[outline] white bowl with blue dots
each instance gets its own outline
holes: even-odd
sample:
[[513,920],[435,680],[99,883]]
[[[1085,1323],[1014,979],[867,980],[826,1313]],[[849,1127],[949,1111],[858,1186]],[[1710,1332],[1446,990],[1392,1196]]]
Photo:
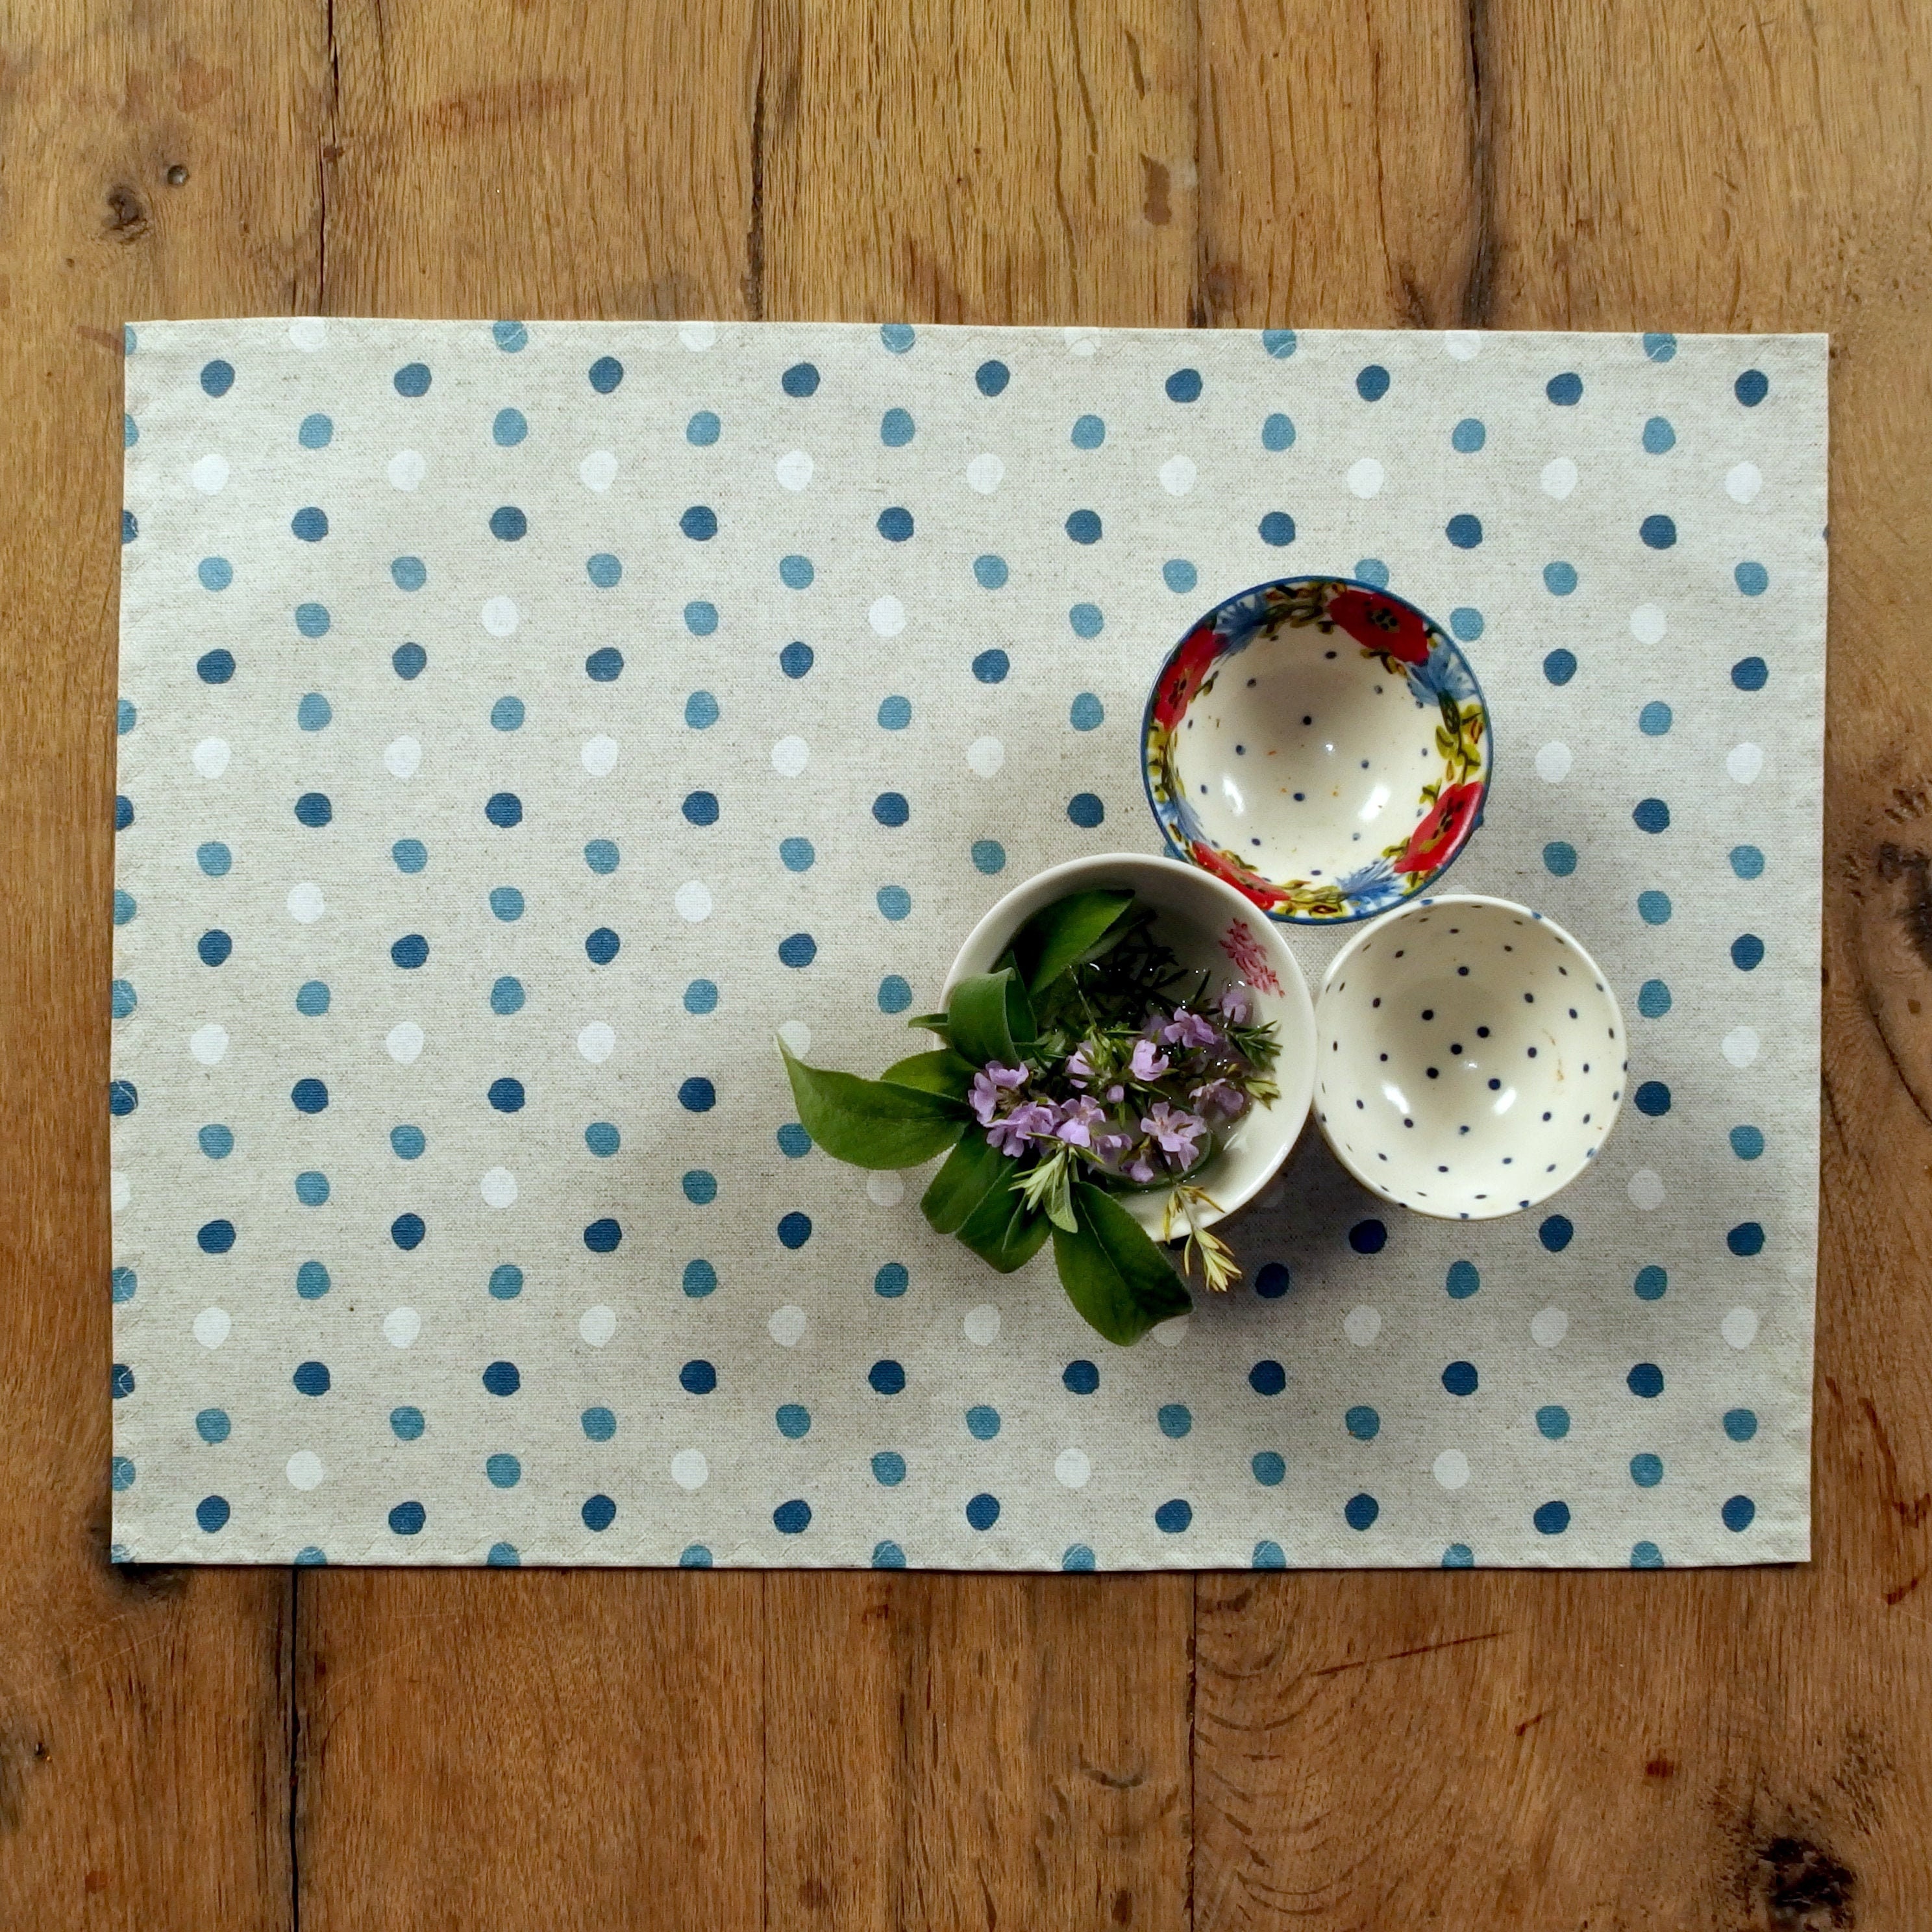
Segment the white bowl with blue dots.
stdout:
[[[1212,990],[1238,983],[1250,990],[1254,1021],[1276,1025],[1280,1052],[1273,1073],[1280,1094],[1270,1104],[1256,1106],[1220,1138],[1216,1153],[1195,1179],[1216,1204],[1198,1217],[1205,1227],[1233,1213],[1264,1190],[1286,1161],[1306,1122],[1311,1102],[1316,1061],[1314,1011],[1304,976],[1279,930],[1234,889],[1199,869],[1167,858],[1118,853],[1069,862],[1036,874],[995,903],[968,935],[947,975],[941,1005],[963,977],[992,970],[1022,924],[1042,908],[1076,892],[1126,887],[1156,912],[1153,931],[1189,971],[1207,970]],[[1120,1202],[1149,1233],[1158,1234],[1167,1197],[1164,1191],[1121,1194]]]
[[1503,899],[1473,896],[1426,897],[1364,926],[1334,959],[1317,1003],[1315,1112],[1328,1145],[1353,1175],[1384,1198],[1429,1216],[1466,1220],[1493,1218],[1529,1209],[1569,1185],[1598,1156],[1619,1112],[1628,1076],[1627,1037],[1620,1004],[1600,968],[1574,937],[1537,912]]

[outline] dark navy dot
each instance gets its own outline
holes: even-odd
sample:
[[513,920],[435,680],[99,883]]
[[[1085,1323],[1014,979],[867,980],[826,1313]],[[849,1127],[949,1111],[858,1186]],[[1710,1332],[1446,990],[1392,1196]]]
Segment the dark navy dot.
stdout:
[[1464,512],[1453,516],[1444,526],[1444,533],[1450,544],[1459,549],[1468,550],[1478,546],[1483,540],[1483,529],[1480,519],[1472,514]]
[[811,1136],[802,1126],[796,1123],[787,1123],[776,1129],[776,1140],[782,1152],[789,1158],[802,1158],[812,1150],[813,1143]]
[[297,1111],[306,1114],[316,1114],[323,1112],[328,1106],[328,1093],[326,1083],[319,1078],[310,1077],[298,1080],[291,1089],[291,1100]]
[[1552,841],[1544,847],[1543,856],[1546,868],[1555,877],[1569,877],[1576,872],[1578,863],[1578,855],[1574,846],[1564,841]]
[[232,942],[230,934],[218,928],[212,928],[202,934],[197,943],[197,953],[203,964],[211,967],[218,967],[224,963],[232,952]]
[[1371,1217],[1357,1222],[1350,1228],[1348,1237],[1350,1246],[1356,1252],[1366,1254],[1378,1253],[1387,1244],[1388,1230],[1384,1223],[1379,1219]]
[[292,1377],[292,1384],[298,1392],[306,1396],[317,1397],[327,1393],[331,1386],[332,1378],[326,1365],[318,1360],[307,1360],[298,1365]]
[[1363,368],[1356,376],[1356,386],[1359,394],[1365,401],[1378,401],[1388,392],[1390,385],[1390,373],[1384,366],[1372,363]]
[[388,1514],[388,1526],[394,1533],[403,1536],[413,1536],[421,1532],[426,1523],[426,1510],[419,1501],[410,1500],[401,1502],[393,1507]]
[[1287,1375],[1284,1366],[1277,1360],[1265,1358],[1255,1363],[1249,1372],[1248,1380],[1252,1390],[1262,1396],[1270,1397],[1280,1394],[1286,1387]]
[[1740,1533],[1750,1526],[1756,1515],[1755,1503],[1746,1496],[1736,1495],[1727,1499],[1722,1506],[1721,1517],[1726,1528],[1734,1533]]
[[718,1185],[716,1176],[707,1170],[695,1169],[687,1172],[682,1178],[681,1185],[686,1198],[695,1205],[708,1205],[717,1197]]
[[709,541],[716,535],[718,526],[716,512],[708,506],[694,505],[686,508],[680,518],[680,529],[687,538],[700,542]]
[[985,1531],[992,1528],[998,1521],[1000,1511],[1000,1505],[997,1498],[988,1492],[980,1492],[970,1498],[965,1506],[965,1514],[970,1526],[976,1531]]
[[1271,1262],[1262,1265],[1255,1278],[1255,1292],[1261,1298],[1278,1299],[1286,1294],[1291,1285],[1290,1270],[1280,1262]]
[[1725,1434],[1732,1442],[1741,1443],[1754,1439],[1759,1426],[1759,1419],[1755,1412],[1748,1408],[1737,1408],[1726,1412],[1722,1419]]
[[328,824],[332,820],[332,804],[327,795],[317,792],[302,794],[295,802],[294,814],[298,822],[305,826],[318,829]]
[[872,815],[881,826],[893,828],[902,826],[908,822],[910,814],[909,803],[902,794],[889,791],[879,795],[872,803]]
[[1672,1104],[1672,1095],[1669,1086],[1662,1082],[1652,1080],[1644,1082],[1636,1089],[1633,1099],[1639,1112],[1649,1117],[1659,1117],[1669,1112]]
[[427,653],[419,644],[411,642],[400,646],[392,654],[392,667],[398,676],[406,681],[414,680],[425,668],[428,662]]
[[195,1516],[198,1526],[206,1533],[214,1534],[223,1528],[230,1520],[231,1512],[229,1502],[218,1495],[211,1495],[202,1499],[196,1506]]
[[1570,1244],[1574,1235],[1574,1225],[1568,1218],[1560,1214],[1553,1214],[1546,1218],[1538,1228],[1538,1236],[1542,1245],[1550,1252],[1561,1252]]
[[682,815],[688,822],[696,826],[708,826],[716,823],[720,814],[719,802],[716,795],[710,790],[692,791],[686,796],[681,808]]
[[1166,392],[1170,400],[1187,404],[1198,400],[1202,392],[1203,383],[1199,371],[1191,368],[1184,368],[1174,371],[1167,378],[1165,385]]
[[110,1081],[108,1090],[110,1114],[117,1118],[123,1118],[135,1112],[139,1104],[138,1090],[134,1083],[124,1080]]
[[790,365],[784,371],[781,379],[782,388],[787,396],[801,399],[812,397],[820,386],[820,371],[808,361]]
[[526,1094],[523,1083],[514,1077],[502,1076],[493,1082],[488,1090],[487,1097],[492,1108],[500,1112],[513,1113],[520,1110],[526,1103]]
[[605,683],[615,682],[622,674],[625,662],[622,653],[614,647],[604,646],[591,653],[585,660],[585,673],[592,681]]
[[982,683],[996,684],[1003,681],[1008,675],[1010,666],[1008,654],[1003,650],[994,648],[981,652],[973,658],[971,668],[975,679]]
[[772,1519],[775,1527],[782,1534],[790,1535],[801,1534],[808,1527],[812,1520],[812,1511],[806,1501],[794,1498],[782,1503],[773,1510]]
[[600,394],[608,394],[615,391],[623,379],[623,366],[617,358],[607,355],[598,358],[590,365],[587,373],[590,384],[596,392]]
[[1568,1504],[1557,1499],[1539,1505],[1533,1513],[1532,1522],[1538,1532],[1547,1536],[1562,1534],[1569,1526],[1571,1518]]
[[520,541],[526,533],[528,525],[526,513],[518,506],[506,505],[497,508],[491,514],[488,520],[488,526],[493,536],[503,542]]
[[394,386],[399,394],[409,398],[418,398],[428,392],[431,383],[431,372],[426,364],[418,362],[405,364],[396,371],[393,378]]
[[1381,1420],[1378,1412],[1372,1406],[1362,1405],[1351,1407],[1346,1413],[1344,1419],[1346,1430],[1352,1437],[1361,1441],[1372,1440],[1379,1432]]
[[910,538],[914,533],[914,520],[910,511],[901,506],[892,506],[882,512],[877,520],[877,527],[881,536],[892,542],[902,542]]
[[1093,829],[1102,824],[1106,816],[1104,803],[1095,794],[1084,792],[1076,794],[1068,802],[1066,814],[1073,824],[1082,829]]
[[130,543],[137,538],[139,532],[138,520],[132,512],[124,508],[122,513],[122,540],[124,544]]
[[506,1397],[517,1393],[520,1387],[520,1374],[515,1364],[508,1360],[499,1360],[488,1364],[482,1373],[482,1384],[487,1391],[496,1396]]
[[1668,828],[1670,823],[1670,814],[1667,802],[1658,798],[1647,798],[1640,801],[1632,812],[1633,820],[1640,830],[1650,834],[1659,833]]
[[1474,1365],[1466,1360],[1456,1360],[1448,1364],[1441,1374],[1443,1388],[1453,1396],[1462,1396],[1474,1393],[1478,1385],[1478,1372]]
[[425,1225],[422,1217],[412,1213],[406,1213],[393,1221],[390,1231],[392,1241],[396,1246],[406,1251],[412,1250],[421,1244],[425,1236]]
[[197,1244],[202,1252],[211,1254],[222,1254],[230,1251],[235,1244],[236,1230],[232,1222],[225,1219],[216,1219],[203,1224],[197,1232]]
[[117,832],[128,829],[134,822],[134,809],[130,800],[124,796],[117,796],[115,803],[114,824]]
[[1639,535],[1645,546],[1658,550],[1668,549],[1676,543],[1677,532],[1674,521],[1669,515],[1654,514],[1644,518],[1640,526]]
[[117,1400],[123,1399],[134,1392],[136,1384],[132,1370],[128,1364],[117,1362],[112,1365],[111,1385],[112,1399]]
[[901,1363],[890,1358],[883,1358],[874,1362],[868,1371],[867,1381],[874,1391],[884,1396],[895,1396],[903,1391],[906,1385],[906,1372]]
[[785,676],[795,680],[803,677],[810,671],[814,662],[814,654],[811,646],[800,640],[794,640],[786,644],[780,652],[778,660],[781,668]]
[[1574,653],[1566,648],[1558,648],[1547,653],[1543,662],[1543,669],[1546,679],[1551,684],[1560,686],[1567,684],[1575,675],[1577,668],[1577,660]]
[[[200,378],[202,388],[208,396],[218,398],[225,395],[232,386],[235,379],[235,372],[232,365],[225,359],[216,358],[208,362],[202,368]],[[1741,377],[1739,392],[1742,398],[1744,378]]]
[[1757,935],[1747,933],[1738,936],[1732,944],[1730,953],[1734,965],[1740,970],[1752,971],[1762,962],[1766,953],[1765,942]]
[[1090,1360],[1082,1358],[1072,1360],[1066,1366],[1062,1374],[1063,1385],[1072,1394],[1084,1396],[1094,1394],[1100,1388],[1100,1376],[1097,1366]]
[[233,655],[225,648],[218,648],[204,654],[197,660],[196,668],[197,675],[202,682],[212,685],[224,684],[233,677],[236,666]]
[[1551,402],[1560,406],[1572,406],[1580,400],[1584,389],[1581,376],[1573,372],[1567,372],[1552,377],[1546,386],[1546,394]]
[[688,1393],[697,1395],[709,1394],[716,1389],[718,1378],[715,1366],[709,1360],[700,1358],[686,1361],[679,1371],[679,1384]]
[[1375,1498],[1364,1492],[1352,1497],[1344,1506],[1345,1520],[1351,1528],[1358,1532],[1365,1532],[1372,1526],[1379,1515],[1379,1504]]
[[607,1529],[614,1520],[617,1512],[616,1502],[605,1494],[596,1493],[586,1498],[580,1508],[580,1518],[586,1528],[596,1534]]
[[1739,402],[1747,407],[1754,407],[1763,400],[1769,390],[1768,380],[1762,370],[1754,368],[1740,373],[1734,384],[1734,392]]
[[486,802],[485,817],[491,824],[502,829],[509,829],[520,824],[524,814],[520,799],[515,794],[503,792],[493,794]]
[[319,542],[327,536],[329,526],[326,514],[320,507],[310,506],[299,508],[291,520],[290,527],[292,533],[299,539],[310,543]]
[[794,1250],[802,1246],[809,1239],[812,1232],[812,1225],[809,1217],[802,1213],[794,1210],[784,1215],[777,1224],[778,1238],[785,1248]]
[[777,950],[780,962],[789,968],[801,968],[811,965],[818,950],[814,939],[808,933],[798,932],[788,936],[779,943]]
[[995,358],[982,363],[976,371],[975,379],[977,387],[982,394],[990,398],[1001,394],[1010,380],[1010,373],[1006,364]]
[[1077,544],[1090,545],[1100,541],[1102,533],[1102,521],[1098,514],[1090,509],[1079,509],[1070,514],[1066,520],[1065,529],[1068,537]]
[[1726,1235],[1726,1244],[1732,1255],[1742,1257],[1750,1257],[1759,1254],[1765,1246],[1766,1237],[1762,1226],[1756,1222],[1745,1222],[1732,1228]]
[[620,1225],[615,1219],[606,1216],[596,1220],[585,1228],[583,1238],[585,1246],[590,1252],[600,1254],[614,1252],[622,1242],[622,1236]]
[[608,964],[618,955],[621,944],[619,934],[608,927],[601,927],[593,930],[586,938],[585,950],[592,963],[600,966]]
[[1632,1366],[1627,1376],[1627,1384],[1633,1394],[1643,1399],[1653,1399],[1660,1394],[1665,1384],[1662,1370],[1655,1364],[1641,1362]]
[[1734,686],[1741,690],[1752,692],[1762,689],[1768,682],[1768,671],[1766,661],[1762,657],[1748,656],[1739,661],[1732,668],[1731,676]]
[[1258,524],[1258,533],[1264,542],[1271,547],[1284,547],[1294,542],[1296,533],[1296,526],[1292,516],[1282,511],[1276,510],[1265,513]]
[[1174,1498],[1162,1503],[1154,1512],[1156,1527],[1165,1534],[1177,1534],[1186,1531],[1191,1525],[1193,1513],[1190,1504],[1184,1498]]
[[429,956],[429,944],[425,937],[420,934],[410,934],[397,939],[390,948],[392,961],[398,967],[407,970],[418,969],[425,964]]

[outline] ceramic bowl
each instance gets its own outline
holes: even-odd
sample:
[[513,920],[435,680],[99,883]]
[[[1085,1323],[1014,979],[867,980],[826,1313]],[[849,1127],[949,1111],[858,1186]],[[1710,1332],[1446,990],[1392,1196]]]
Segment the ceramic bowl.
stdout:
[[1223,602],[1198,621],[1170,653],[1156,680],[1143,718],[1143,773],[1150,806],[1174,854],[1228,881],[1276,920],[1329,924],[1370,916],[1426,891],[1453,860],[1480,820],[1490,772],[1490,718],[1482,692],[1462,652],[1430,618],[1406,601],[1366,584],[1340,578],[1300,578],[1265,584]]
[[[947,976],[942,1006],[960,979],[992,969],[1023,922],[1046,905],[1074,892],[1106,886],[1127,887],[1157,913],[1154,930],[1188,969],[1210,968],[1219,985],[1239,980],[1253,990],[1256,1018],[1277,1026],[1280,1053],[1274,1072],[1281,1096],[1269,1106],[1255,1107],[1228,1133],[1198,1180],[1221,1210],[1202,1214],[1203,1226],[1234,1212],[1266,1186],[1290,1154],[1308,1115],[1315,1069],[1315,1020],[1306,981],[1282,936],[1233,888],[1191,866],[1142,854],[1112,854],[1077,860],[1041,872],[1006,895],[985,915],[964,943]],[[1147,1230],[1157,1236],[1166,1194],[1123,1193],[1118,1197]]]
[[1318,1001],[1316,1113],[1330,1148],[1355,1177],[1384,1198],[1428,1215],[1468,1220],[1497,1217],[1532,1207],[1568,1185],[1598,1156],[1619,1111],[1628,1064],[1620,1005],[1600,968],[1574,938],[1542,915],[1501,898],[1428,897],[1366,926],[1335,957]]

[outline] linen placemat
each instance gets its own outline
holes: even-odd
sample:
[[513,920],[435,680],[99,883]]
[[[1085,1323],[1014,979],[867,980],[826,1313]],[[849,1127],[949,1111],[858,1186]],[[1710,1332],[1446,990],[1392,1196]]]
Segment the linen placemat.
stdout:
[[[1822,338],[301,320],[140,323],[128,330],[113,1036],[115,1553],[141,1561],[1046,1567],[1710,1564],[1805,1557],[1815,1227],[1827,368]],[[1160,844],[1140,791],[1138,732],[1150,676],[1190,620],[1234,590],[1293,572],[1384,582],[1442,620],[1466,647],[1494,707],[1496,769],[1486,822],[1441,888],[1520,898],[1574,932],[1613,977],[1632,1027],[1630,1098],[1594,1169],[1544,1210],[1488,1224],[1441,1224],[1378,1204],[1308,1135],[1286,1178],[1233,1226],[1246,1282],[1126,1352],[1083,1328],[1044,1259],[1000,1278],[922,1222],[918,1176],[861,1175],[814,1152],[793,1119],[774,1032],[820,1064],[869,1072],[900,1054],[969,926],[1002,892],[1052,862]],[[1346,932],[1288,929],[1312,985]]]

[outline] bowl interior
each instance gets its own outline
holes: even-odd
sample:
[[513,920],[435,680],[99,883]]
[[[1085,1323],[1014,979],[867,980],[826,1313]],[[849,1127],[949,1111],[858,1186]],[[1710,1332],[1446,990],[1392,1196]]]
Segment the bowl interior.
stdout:
[[1599,970],[1572,938],[1528,910],[1497,901],[1432,898],[1370,928],[1336,960],[1318,1006],[1316,1110],[1331,1147],[1358,1177],[1388,1198],[1430,1215],[1483,1219],[1526,1209],[1565,1186],[1598,1154],[1619,1110],[1628,1063],[1622,1012]]
[[[1305,980],[1279,932],[1230,887],[1194,868],[1171,860],[1138,855],[1115,855],[1072,862],[1035,877],[998,903],[970,935],[948,975],[945,998],[962,977],[991,970],[1019,926],[1036,910],[1074,892],[1104,886],[1126,887],[1156,911],[1155,934],[1170,946],[1185,968],[1210,971],[1216,988],[1238,980],[1252,989],[1256,1018],[1276,1025],[1280,1049],[1274,1076],[1282,1091],[1274,1102],[1253,1108],[1223,1136],[1213,1159],[1197,1178],[1219,1206],[1220,1214],[1203,1213],[1203,1226],[1232,1213],[1266,1185],[1290,1152],[1310,1111],[1314,1072],[1314,1015]],[[1148,1231],[1156,1234],[1167,1196],[1165,1190],[1117,1196]]]

